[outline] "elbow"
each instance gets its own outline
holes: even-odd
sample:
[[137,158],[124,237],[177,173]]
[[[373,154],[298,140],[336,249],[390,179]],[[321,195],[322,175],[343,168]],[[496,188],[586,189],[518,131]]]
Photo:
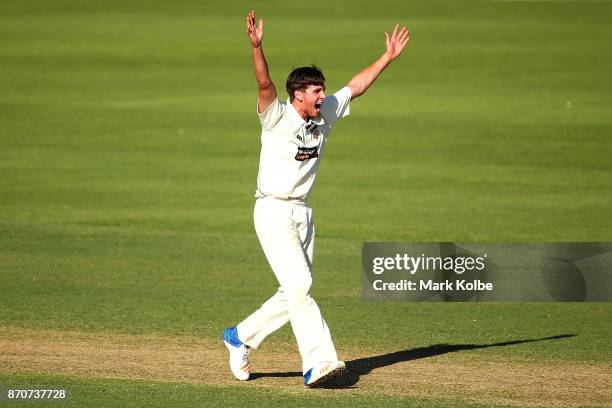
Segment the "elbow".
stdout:
[[266,90],[271,88],[274,86],[272,81],[269,79],[266,80],[258,81],[258,86],[260,90]]

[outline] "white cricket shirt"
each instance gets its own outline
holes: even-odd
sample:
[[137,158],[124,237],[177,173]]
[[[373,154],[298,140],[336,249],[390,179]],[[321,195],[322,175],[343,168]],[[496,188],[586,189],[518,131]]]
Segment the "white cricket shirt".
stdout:
[[288,100],[283,104],[276,98],[264,112],[258,113],[262,127],[260,160],[257,184],[257,189],[255,196],[259,198],[267,196],[283,199],[293,199],[307,201],[310,197],[316,174],[328,137],[335,123],[350,113],[349,106],[351,98],[351,91],[349,87],[344,87],[332,95],[325,98],[318,117],[305,122]]

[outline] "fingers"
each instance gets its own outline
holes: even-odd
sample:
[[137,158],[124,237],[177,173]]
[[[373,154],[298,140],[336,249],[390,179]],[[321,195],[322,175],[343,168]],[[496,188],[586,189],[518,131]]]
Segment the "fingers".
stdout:
[[255,26],[255,13],[252,9],[248,14],[246,18],[247,30],[248,32],[252,32],[254,30]]
[[402,48],[407,44],[410,39],[410,34],[409,29],[405,26],[401,28],[398,33],[399,24],[397,24],[394,29],[390,42],[392,43],[401,45]]
[[410,33],[407,27],[404,27],[401,31],[399,35],[398,40],[400,43],[404,45],[409,41],[410,37]]
[[249,12],[246,17],[246,24],[247,32],[251,32],[252,26],[252,11],[249,11]]
[[410,33],[407,27],[405,26],[399,29],[399,24],[396,24],[390,38],[389,33],[385,32],[387,51],[387,55],[393,60],[399,56],[410,39]]
[[263,19],[256,20],[256,16],[254,10],[252,10],[247,13],[246,20],[246,28],[247,34],[250,39],[251,43],[254,47],[260,46],[263,38],[263,29],[264,23]]
[[404,46],[410,41],[410,36],[408,36],[403,40],[401,41],[401,45]]
[[399,24],[396,24],[393,31],[391,38],[392,40],[396,38],[397,31],[399,27]]

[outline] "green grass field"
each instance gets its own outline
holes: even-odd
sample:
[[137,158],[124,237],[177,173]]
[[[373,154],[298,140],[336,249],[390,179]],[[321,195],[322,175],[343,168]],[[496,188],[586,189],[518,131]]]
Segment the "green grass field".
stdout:
[[[261,3],[129,1],[29,1],[0,3],[0,388],[56,386],[70,389],[72,406],[310,406],[329,402],[335,406],[612,406],[612,305],[608,303],[421,303],[365,302],[360,297],[361,245],[364,241],[446,242],[612,241],[612,83],[607,79],[612,69],[612,1],[462,1]],[[334,130],[318,175],[312,201],[318,229],[313,294],[331,327],[336,345],[356,375],[347,389],[302,390],[300,375],[281,374],[300,370],[291,329],[283,327],[253,359],[254,370],[279,374],[237,385],[225,367],[226,352],[218,339],[223,328],[238,322],[271,295],[277,286],[254,233],[252,214],[259,155],[259,124],[255,114],[256,90],[243,18],[252,6],[266,20],[264,45],[271,73],[279,91],[292,67],[315,63],[325,71],[328,91],[337,90],[384,51],[384,32],[398,22],[409,26],[413,37],[405,52],[351,108],[351,116]],[[159,359],[176,344],[189,374],[182,377],[171,361],[158,368],[140,348],[131,361],[129,351],[149,335],[160,339]],[[113,367],[95,368],[105,358],[92,352],[116,341],[127,357]],[[202,360],[194,358],[199,340],[213,351]],[[453,369],[479,378],[452,377]],[[52,350],[68,353],[64,362]],[[491,384],[476,387],[486,377]]]

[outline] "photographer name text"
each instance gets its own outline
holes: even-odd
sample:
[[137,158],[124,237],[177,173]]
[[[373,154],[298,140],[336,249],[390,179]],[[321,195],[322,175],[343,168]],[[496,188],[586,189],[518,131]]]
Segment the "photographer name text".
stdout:
[[375,280],[372,284],[373,289],[377,291],[491,291],[494,289],[492,283],[479,280],[474,280],[470,281],[466,280],[447,281],[439,282],[432,280],[419,280],[418,282],[406,280],[401,280],[397,282],[385,282],[381,280]]

